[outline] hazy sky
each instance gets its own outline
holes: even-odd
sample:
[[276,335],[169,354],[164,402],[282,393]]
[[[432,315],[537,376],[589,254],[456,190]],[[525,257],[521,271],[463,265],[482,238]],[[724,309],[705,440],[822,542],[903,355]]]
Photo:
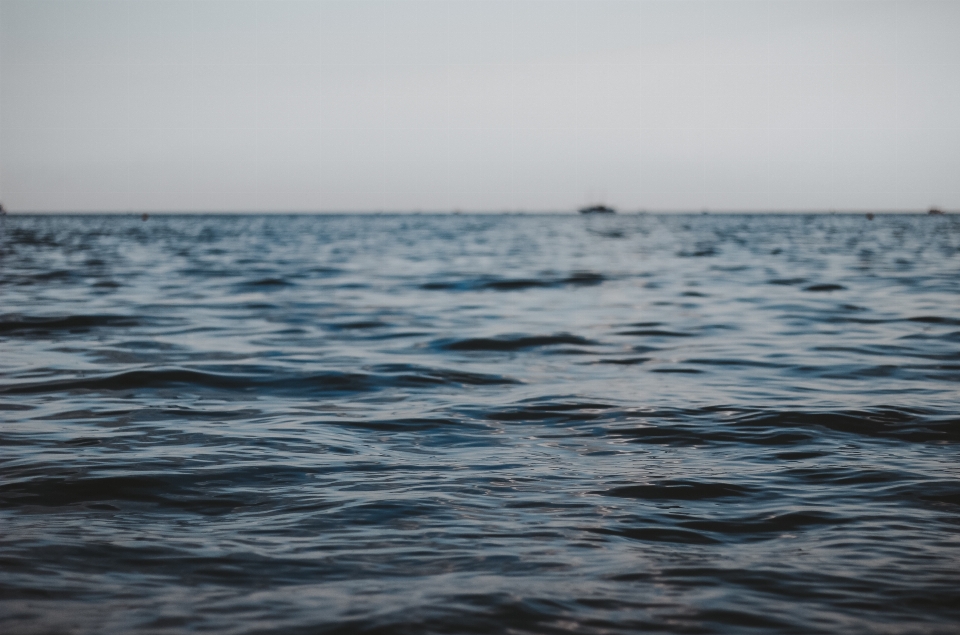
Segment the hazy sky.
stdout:
[[0,200],[11,211],[179,211],[196,210],[333,211],[568,210],[599,200],[626,210],[894,209],[960,206],[960,1],[782,0],[309,0],[0,0]]

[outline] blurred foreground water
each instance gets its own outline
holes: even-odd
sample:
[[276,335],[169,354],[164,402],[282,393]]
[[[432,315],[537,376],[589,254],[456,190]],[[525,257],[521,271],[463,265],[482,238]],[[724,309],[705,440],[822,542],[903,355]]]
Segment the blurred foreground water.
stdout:
[[960,612],[960,216],[859,216],[383,216],[38,216],[0,217],[0,630],[10,633],[730,633],[956,633]]

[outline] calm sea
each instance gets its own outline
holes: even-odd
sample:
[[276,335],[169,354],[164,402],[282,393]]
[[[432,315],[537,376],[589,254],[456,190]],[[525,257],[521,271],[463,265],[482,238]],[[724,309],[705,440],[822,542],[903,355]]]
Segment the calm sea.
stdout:
[[960,614],[960,217],[803,215],[426,216],[11,216],[0,219],[0,625],[5,633],[386,633],[957,633]]

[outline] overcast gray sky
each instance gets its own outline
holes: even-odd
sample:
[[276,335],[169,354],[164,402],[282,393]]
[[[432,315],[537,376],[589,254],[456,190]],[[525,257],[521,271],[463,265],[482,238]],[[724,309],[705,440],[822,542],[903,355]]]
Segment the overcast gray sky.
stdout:
[[960,1],[712,0],[0,0],[0,200],[12,211],[452,211],[565,211],[599,200],[626,210],[807,210],[960,208]]

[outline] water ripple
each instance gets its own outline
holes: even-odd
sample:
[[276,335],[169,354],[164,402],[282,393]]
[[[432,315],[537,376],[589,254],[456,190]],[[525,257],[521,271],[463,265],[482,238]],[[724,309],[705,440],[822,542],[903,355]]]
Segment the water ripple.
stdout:
[[710,215],[682,216],[150,216],[7,216],[0,219],[0,457],[0,570],[0,630],[21,633],[462,633],[953,632],[960,619],[955,589],[958,566],[960,320],[950,312],[960,294],[960,224],[955,216]]

